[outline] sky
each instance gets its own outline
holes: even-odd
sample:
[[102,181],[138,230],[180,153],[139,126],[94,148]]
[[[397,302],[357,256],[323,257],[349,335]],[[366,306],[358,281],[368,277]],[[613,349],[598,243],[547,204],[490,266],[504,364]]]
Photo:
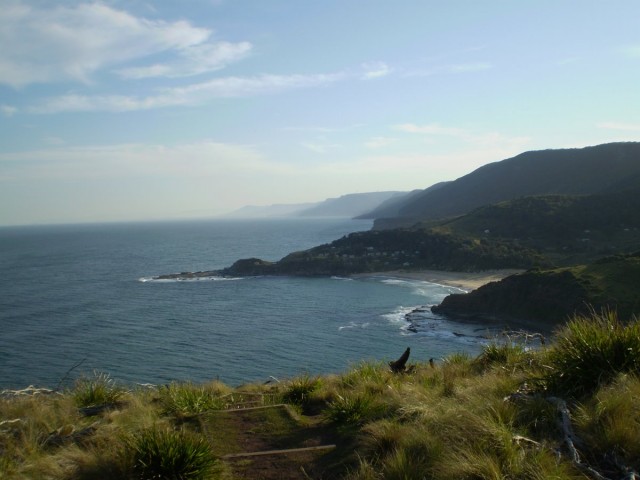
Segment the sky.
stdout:
[[0,225],[14,225],[208,218],[251,205],[313,202],[350,193],[425,188],[440,181],[454,180],[481,166],[531,150],[581,147],[616,141],[640,141],[640,2],[636,0],[450,0],[317,0],[114,0],[94,1],[2,0],[0,11]]

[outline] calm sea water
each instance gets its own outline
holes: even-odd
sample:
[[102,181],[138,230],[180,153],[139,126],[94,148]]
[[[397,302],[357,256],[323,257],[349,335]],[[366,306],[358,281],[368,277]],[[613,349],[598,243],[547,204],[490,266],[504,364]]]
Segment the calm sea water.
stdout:
[[308,373],[340,372],[363,360],[389,360],[398,357],[408,345],[412,348],[411,360],[438,358],[454,351],[477,352],[483,342],[475,326],[454,323],[426,312],[415,314],[412,330],[404,315],[417,307],[438,303],[448,294],[458,290],[425,282],[396,279],[383,276],[362,279],[269,277],[171,282],[148,281],[152,276],[165,273],[223,268],[239,258],[256,257],[274,261],[291,252],[328,242],[348,233],[371,228],[368,221],[325,219],[301,220],[213,221],[0,228],[0,388],[17,388],[32,384],[55,387],[73,366],[69,379],[98,370],[122,382],[165,383],[174,380],[204,381],[217,378],[231,385]]

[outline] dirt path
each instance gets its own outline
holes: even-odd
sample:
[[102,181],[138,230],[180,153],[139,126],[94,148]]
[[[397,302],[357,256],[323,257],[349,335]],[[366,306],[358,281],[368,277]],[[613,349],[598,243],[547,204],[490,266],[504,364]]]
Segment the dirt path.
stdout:
[[[199,427],[213,445],[214,453],[222,457],[229,466],[235,479],[291,480],[300,479],[319,478],[323,469],[323,457],[331,454],[332,449],[318,448],[299,450],[311,447],[321,447],[334,444],[336,439],[325,425],[318,419],[297,416],[288,406],[281,405],[272,407],[221,412],[212,412],[199,418]],[[239,454],[256,453],[270,452],[266,454],[247,456],[232,456]],[[297,450],[283,453],[274,451],[291,450]]]

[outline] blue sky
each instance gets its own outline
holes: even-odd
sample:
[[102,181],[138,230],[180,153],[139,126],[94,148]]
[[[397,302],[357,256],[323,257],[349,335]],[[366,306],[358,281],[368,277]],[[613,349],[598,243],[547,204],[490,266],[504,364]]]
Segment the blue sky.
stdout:
[[603,1],[537,0],[438,1],[426,0],[231,0],[83,1],[4,0],[0,13],[0,225],[142,220],[209,217],[244,206],[316,201],[348,193],[425,188],[439,181],[455,179],[484,164],[529,150],[585,146],[614,141],[640,141],[640,3],[636,0]]

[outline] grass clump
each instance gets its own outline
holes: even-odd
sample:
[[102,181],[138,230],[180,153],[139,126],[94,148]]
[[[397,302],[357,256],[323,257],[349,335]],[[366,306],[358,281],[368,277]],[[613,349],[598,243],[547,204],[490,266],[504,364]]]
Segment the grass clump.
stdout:
[[198,414],[206,411],[224,409],[227,404],[222,394],[225,390],[220,388],[217,384],[211,386],[201,385],[195,385],[191,383],[181,384],[173,383],[160,389],[160,401],[164,413],[178,415],[189,415]]
[[373,396],[365,393],[338,395],[336,399],[329,403],[326,410],[326,415],[329,420],[343,429],[348,429],[382,417],[384,414],[384,405],[376,402]]
[[[509,343],[488,345],[477,359],[457,353],[436,363],[417,363],[410,374],[394,374],[384,362],[362,363],[344,374],[315,378],[304,376],[279,385],[246,385],[233,389],[217,383],[201,385],[175,383],[157,390],[134,390],[127,393],[127,401],[89,419],[81,415],[77,406],[112,401],[105,392],[116,386],[105,376],[79,383],[75,390],[45,397],[0,397],[0,478],[17,479],[86,480],[96,478],[259,478],[268,467],[272,478],[289,478],[300,474],[300,464],[282,457],[275,463],[224,455],[329,444],[338,445],[334,450],[310,454],[304,471],[314,478],[383,479],[480,479],[567,480],[585,479],[584,473],[571,460],[558,414],[558,397],[565,399],[582,462],[609,478],[623,478],[629,469],[640,470],[640,376],[638,365],[640,330],[637,320],[623,325],[612,314],[578,318],[559,331],[557,343],[538,351]],[[283,400],[304,408],[263,408]],[[68,433],[80,432],[92,426],[90,436],[75,439]],[[53,434],[55,442],[46,442]]]
[[173,479],[187,480],[210,479],[217,461],[212,453],[209,445],[204,437],[182,431],[175,431],[167,429],[151,428],[134,435],[128,443],[134,475],[142,479]]
[[95,371],[93,377],[82,377],[76,383],[73,392],[73,397],[76,405],[81,408],[100,405],[117,403],[127,391],[117,384],[108,374]]
[[608,311],[600,314],[593,313],[590,317],[574,317],[558,333],[556,342],[549,351],[546,360],[549,369],[544,378],[550,391],[578,398],[595,392],[599,387],[610,383],[621,373],[640,374],[640,322],[637,318],[626,324],[619,321],[615,312]]
[[306,375],[301,377],[300,377],[293,380],[287,385],[282,395],[282,398],[285,403],[289,403],[295,405],[303,405],[308,403],[313,392],[317,391],[322,384],[321,380],[318,377],[312,378]]
[[511,341],[500,343],[494,341],[484,346],[481,353],[472,363],[477,370],[482,371],[494,367],[500,367],[504,369],[515,369],[523,367],[531,357],[528,350],[522,345]]
[[620,375],[609,385],[602,388],[590,399],[579,408],[575,417],[578,434],[590,444],[592,457],[598,457],[597,452],[613,452],[626,466],[640,471],[640,404],[638,400],[640,396],[640,377],[632,375]]

